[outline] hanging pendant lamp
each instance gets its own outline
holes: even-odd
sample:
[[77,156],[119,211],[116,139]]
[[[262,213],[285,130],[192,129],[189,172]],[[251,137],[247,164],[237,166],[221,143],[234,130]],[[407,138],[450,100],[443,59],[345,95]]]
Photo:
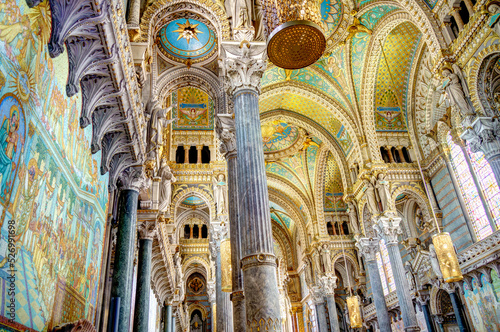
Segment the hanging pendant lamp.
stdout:
[[227,292],[232,292],[232,273],[231,256],[231,252],[230,239],[227,238],[221,241],[220,247],[221,261],[221,287],[222,291]]
[[323,23],[321,19],[320,8],[318,0],[262,0],[263,23],[266,34],[268,36],[267,45],[267,54],[271,62],[277,66],[286,69],[298,69],[306,67],[317,61],[324,53],[326,46],[326,39],[323,32]]

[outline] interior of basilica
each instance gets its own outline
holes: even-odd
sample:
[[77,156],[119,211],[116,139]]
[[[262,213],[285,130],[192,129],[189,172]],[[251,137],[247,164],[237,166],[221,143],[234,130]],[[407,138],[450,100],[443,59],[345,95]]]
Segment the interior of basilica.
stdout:
[[0,332],[100,331],[111,332],[246,332],[269,331],[296,332],[500,332],[500,219],[500,0],[0,0]]

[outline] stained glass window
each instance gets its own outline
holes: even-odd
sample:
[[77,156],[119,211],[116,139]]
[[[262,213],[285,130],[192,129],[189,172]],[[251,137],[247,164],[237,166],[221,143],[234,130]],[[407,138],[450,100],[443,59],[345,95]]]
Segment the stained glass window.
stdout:
[[467,145],[467,151],[469,155],[473,168],[477,175],[477,177],[486,200],[486,202],[497,227],[500,227],[500,190],[497,183],[493,172],[490,165],[486,160],[482,152],[472,153],[470,149],[469,145]]
[[461,148],[453,142],[451,135],[448,134],[447,140],[451,150],[451,157],[452,163],[461,193],[464,199],[477,239],[479,240],[483,239],[492,233],[492,230],[485,212],[484,207],[479,196],[478,189],[475,185],[471,172]]
[[384,240],[381,240],[379,246],[380,244],[380,252],[377,253],[377,262],[382,283],[383,290],[385,295],[396,290],[395,282],[389,257],[388,252]]

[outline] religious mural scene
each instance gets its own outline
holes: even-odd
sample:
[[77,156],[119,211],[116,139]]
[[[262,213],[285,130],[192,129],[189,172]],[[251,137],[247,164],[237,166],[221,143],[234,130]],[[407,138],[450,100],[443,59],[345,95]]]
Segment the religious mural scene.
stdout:
[[102,331],[107,332],[441,332],[500,332],[500,83],[500,1],[496,0],[251,0],[124,0],[0,0],[0,332]]

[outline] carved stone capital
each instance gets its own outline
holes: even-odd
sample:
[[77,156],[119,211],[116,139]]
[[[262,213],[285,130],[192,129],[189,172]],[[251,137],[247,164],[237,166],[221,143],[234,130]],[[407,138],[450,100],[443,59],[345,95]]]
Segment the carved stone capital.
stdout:
[[466,130],[462,133],[461,138],[469,142],[471,150],[475,153],[479,151],[484,152],[486,159],[500,154],[500,122],[497,118],[489,117],[477,117],[470,125],[464,124]]
[[212,281],[208,281],[207,284],[207,291],[208,299],[211,304],[216,302],[216,285],[215,280]]
[[320,282],[324,293],[328,296],[333,296],[335,292],[335,289],[337,285],[337,277],[332,273],[324,273],[326,274],[320,277]]
[[139,239],[147,239],[152,240],[156,234],[155,220],[146,220],[138,222],[137,226],[137,230],[139,235]]
[[120,173],[118,181],[119,183],[120,189],[129,190],[134,190],[139,192],[144,189],[148,189],[150,185],[150,179],[146,175],[142,166],[135,166],[133,167],[129,167]]
[[375,218],[373,227],[377,233],[381,238],[385,240],[386,244],[398,244],[398,235],[402,233],[401,222],[402,218],[398,216],[394,213],[385,213],[376,217]]
[[233,95],[238,91],[248,89],[260,94],[260,84],[261,78],[266,68],[265,53],[266,48],[265,43],[257,42],[253,43],[242,41],[241,43],[229,42],[222,43],[222,47],[225,55],[219,62],[219,66],[222,70],[222,76],[224,77],[226,90],[229,95]]
[[220,151],[225,155],[226,159],[230,159],[236,157],[237,146],[236,145],[236,136],[235,123],[234,118],[232,114],[217,114],[216,131],[220,141]]
[[324,303],[324,299],[325,295],[324,291],[321,286],[312,286],[310,290],[311,299],[315,305],[320,305]]
[[362,254],[367,262],[373,261],[376,260],[376,253],[379,252],[380,248],[379,243],[379,239],[377,238],[359,238],[356,244],[356,246],[361,254]]

